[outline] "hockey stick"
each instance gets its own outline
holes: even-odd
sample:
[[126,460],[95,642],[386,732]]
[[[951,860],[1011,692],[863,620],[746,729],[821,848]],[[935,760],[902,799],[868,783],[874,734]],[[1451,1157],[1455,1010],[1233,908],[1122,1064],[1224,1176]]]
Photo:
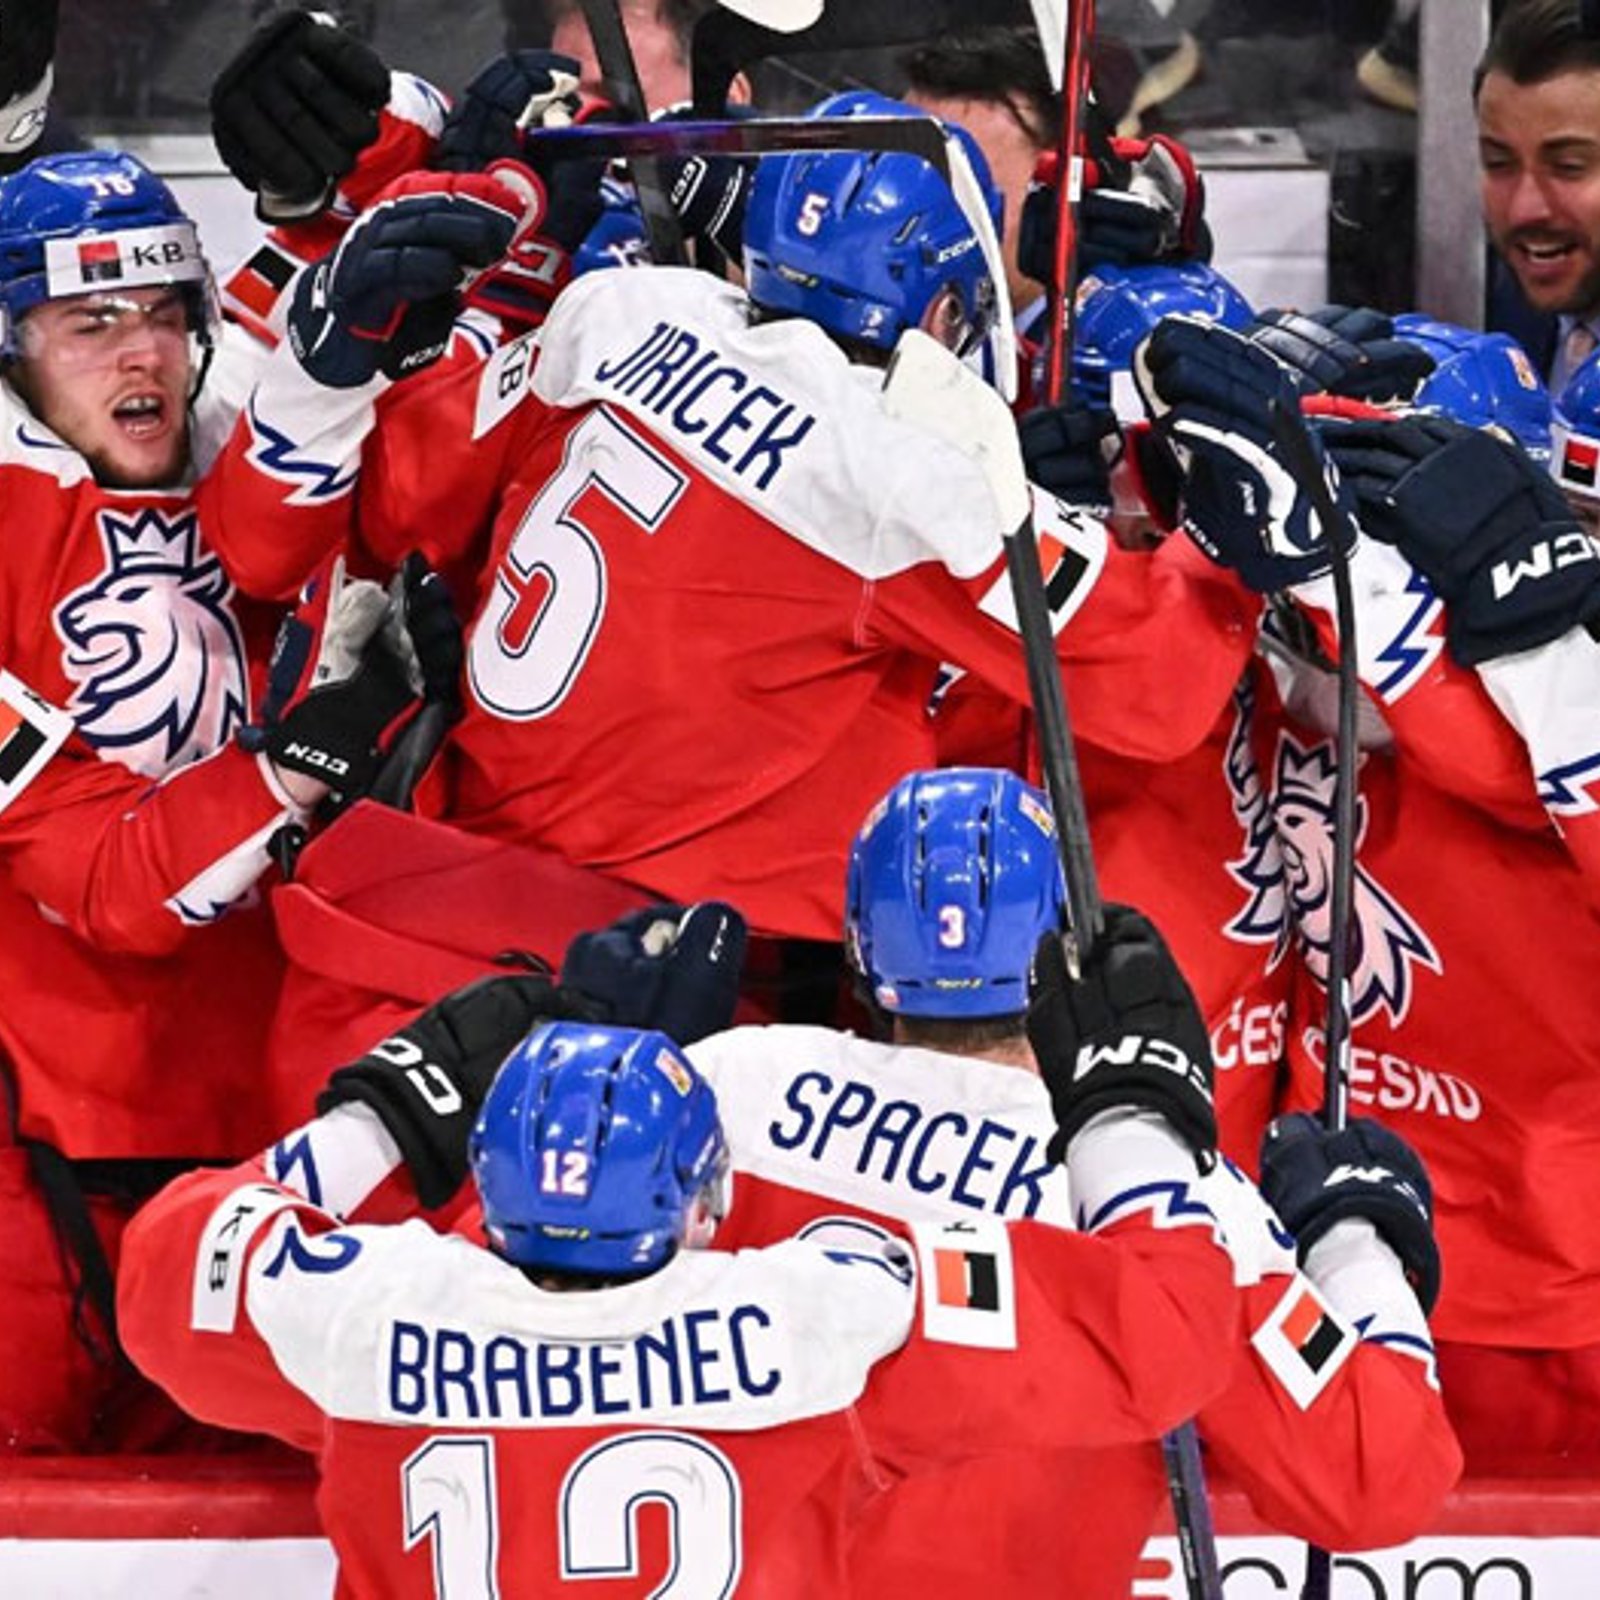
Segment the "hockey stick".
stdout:
[[[930,336],[915,330],[905,333],[897,345],[884,383],[885,409],[927,429],[979,463],[998,509],[1008,570],[1026,662],[1042,770],[1056,819],[1071,925],[1067,938],[1068,966],[1073,975],[1105,926],[1085,808],[1033,524],[1031,496],[1013,415],[997,391]],[[1190,1600],[1221,1600],[1222,1589],[1196,1428],[1189,1421],[1162,1437],[1161,1448]]]
[[528,134],[542,160],[608,160],[643,156],[711,154],[739,157],[806,150],[871,150],[906,151],[920,156],[948,179],[951,171],[943,130],[933,119],[912,117],[865,117],[833,120],[790,118],[658,122],[633,125],[588,123],[569,127],[536,129]]
[[1069,0],[1062,70],[1063,113],[1057,172],[1056,225],[1049,297],[1049,319],[1046,339],[1045,404],[1060,405],[1063,396],[1068,356],[1072,346],[1077,263],[1077,210],[1082,180],[1082,162],[1078,153],[1082,137],[1094,16],[1093,0]]
[[[1338,634],[1334,833],[1322,1118],[1325,1128],[1334,1132],[1345,1127],[1350,1059],[1349,962],[1359,796],[1356,769],[1359,683],[1355,611],[1348,556],[1350,530],[1346,513],[1336,503],[1300,415],[1274,400],[1270,407],[1270,425],[1290,476],[1310,501],[1329,554]],[[1316,1545],[1308,1545],[1301,1600],[1327,1600],[1331,1592],[1332,1554]]]
[[[621,11],[621,0],[579,0],[601,70],[606,97],[630,120],[642,122],[648,118],[648,110]],[[654,157],[641,156],[632,163],[631,173],[653,261],[659,264],[683,264],[686,258],[682,229]]]

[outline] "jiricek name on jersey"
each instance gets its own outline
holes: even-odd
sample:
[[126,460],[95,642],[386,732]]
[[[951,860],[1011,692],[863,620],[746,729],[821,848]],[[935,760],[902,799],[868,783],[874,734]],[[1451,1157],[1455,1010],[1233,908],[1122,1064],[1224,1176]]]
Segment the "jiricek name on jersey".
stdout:
[[815,417],[758,380],[696,334],[672,324],[659,321],[648,337],[620,360],[599,362],[593,371],[595,381],[666,422],[678,436],[760,490],[766,490],[786,463],[785,454],[799,446],[813,429]]

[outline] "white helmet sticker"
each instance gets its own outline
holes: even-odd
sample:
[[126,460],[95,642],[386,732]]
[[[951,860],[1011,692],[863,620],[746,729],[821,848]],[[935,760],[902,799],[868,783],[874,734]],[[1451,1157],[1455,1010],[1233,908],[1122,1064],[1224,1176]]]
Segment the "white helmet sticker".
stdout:
[[88,234],[45,240],[46,294],[51,299],[94,292],[105,287],[125,288],[207,280],[208,272],[194,224],[186,221],[103,234]]

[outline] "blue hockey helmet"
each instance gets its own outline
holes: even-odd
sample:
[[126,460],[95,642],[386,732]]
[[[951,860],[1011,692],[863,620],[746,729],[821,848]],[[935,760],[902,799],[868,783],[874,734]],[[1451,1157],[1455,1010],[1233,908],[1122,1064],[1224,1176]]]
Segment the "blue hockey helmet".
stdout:
[[46,154],[0,180],[0,359],[19,355],[19,329],[27,313],[48,299],[176,284],[184,291],[190,328],[208,348],[214,337],[219,311],[215,286],[195,228],[167,184],[132,155],[111,149]]
[[[883,349],[892,348],[905,328],[922,327],[965,355],[982,343],[996,320],[1001,269],[990,245],[1001,227],[1002,203],[977,142],[964,130],[947,123],[975,178],[987,213],[986,224],[968,215],[951,183],[919,156],[903,151],[805,152],[768,156],[759,163],[744,222],[744,268],[749,298],[767,311],[805,317],[841,338]],[[910,106],[872,91],[852,91],[829,97],[808,114],[818,118],[925,115]]]
[[1529,455],[1544,465],[1550,461],[1552,412],[1550,395],[1521,345],[1504,333],[1484,333],[1410,312],[1394,318],[1395,335],[1418,346],[1434,359],[1435,367],[1413,398],[1412,405],[1439,411],[1469,426],[1499,428],[1516,440]]
[[1173,264],[1101,265],[1083,279],[1077,290],[1072,361],[1072,384],[1077,397],[1089,406],[1113,406],[1112,382],[1115,374],[1132,372],[1134,350],[1165,315],[1185,315],[1239,330],[1253,320],[1254,312],[1239,291],[1209,264],[1192,261]]
[[930,1018],[983,1018],[1021,1013],[1027,1006],[1027,976],[1040,935],[1062,924],[1065,887],[1051,811],[1045,795],[1005,769],[954,767],[913,773],[896,784],[868,813],[852,846],[847,881],[846,944],[854,965],[866,979],[878,1004],[891,1013]]
[[1590,355],[1573,373],[1554,400],[1550,462],[1550,472],[1571,499],[1585,503],[1592,514],[1596,502],[1600,502],[1600,352]]
[[651,1272],[666,1262],[706,1219],[720,1217],[728,1153],[713,1092],[670,1038],[660,1032],[555,1021],[535,1029],[510,1053],[490,1087],[469,1140],[469,1157],[491,1246],[503,1257],[527,1268],[590,1277],[627,1277]]

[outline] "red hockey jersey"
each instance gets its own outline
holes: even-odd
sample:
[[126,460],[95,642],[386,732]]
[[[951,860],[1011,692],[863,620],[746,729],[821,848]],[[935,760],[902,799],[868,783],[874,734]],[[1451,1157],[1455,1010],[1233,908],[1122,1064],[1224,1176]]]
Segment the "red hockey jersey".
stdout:
[[[281,1142],[260,1164],[180,1179],[134,1219],[124,1246],[119,1301],[122,1336],[135,1359],[199,1416],[272,1431],[319,1454],[323,1521],[341,1557],[340,1595],[392,1600],[429,1596],[539,1596],[607,1576],[616,1594],[643,1595],[674,1575],[691,1593],[821,1597],[848,1594],[847,1531],[890,1482],[1004,1440],[1020,1449],[1125,1441],[1169,1425],[1216,1389],[1237,1307],[1209,1216],[1196,1207],[1192,1226],[1156,1226],[1148,1204],[1108,1192],[1104,1232],[1092,1237],[1029,1224],[916,1228],[917,1271],[881,1230],[844,1220],[760,1252],[686,1252],[645,1280],[591,1293],[548,1293],[481,1247],[414,1222],[393,1226],[339,1225],[394,1165],[394,1148],[363,1109],[344,1109]],[[1084,1135],[1113,1166],[1131,1150],[1123,1132]],[[1138,1133],[1125,1177],[1138,1177]]]
[[[878,373],[850,365],[818,328],[800,321],[750,326],[741,296],[704,275],[663,270],[593,274],[566,289],[540,336],[396,387],[378,400],[358,496],[363,540],[387,562],[418,545],[446,568],[465,563],[479,575],[468,648],[468,713],[457,733],[441,811],[470,830],[535,844],[668,897],[728,897],[763,931],[832,940],[841,924],[845,853],[862,813],[894,779],[934,756],[925,703],[940,662],[955,661],[1020,701],[1027,693],[992,500],[975,465],[882,409]],[[1041,532],[1068,665],[1074,719],[1084,737],[1151,759],[1189,749],[1205,735],[1247,655],[1255,606],[1227,576],[1164,556],[1132,558],[1107,550],[1102,529],[1041,496]],[[1232,660],[1191,646],[1197,637],[1233,640]],[[631,783],[618,782],[617,754],[626,750]]]
[[[1600,657],[1588,635],[1483,668],[1519,726],[1498,713],[1475,674],[1458,669],[1442,651],[1439,602],[1394,549],[1364,541],[1356,550],[1360,673],[1383,717],[1361,758],[1358,866],[1353,908],[1351,1105],[1391,1123],[1424,1157],[1434,1184],[1445,1284],[1432,1322],[1442,1340],[1557,1349],[1600,1341],[1600,1242],[1588,1221],[1600,1199],[1600,992],[1592,979],[1600,938],[1576,839],[1561,840],[1546,815],[1588,841],[1595,817],[1582,769],[1600,769],[1583,745],[1600,752],[1600,701],[1576,705]],[[1327,729],[1327,676],[1300,667],[1285,675],[1290,714],[1267,764],[1287,895],[1297,931],[1297,981],[1289,1032],[1296,1104],[1320,1101],[1333,804],[1333,747]],[[1324,590],[1309,592],[1332,640]]]
[[[1202,1439],[1275,1526],[1338,1549],[1398,1543],[1423,1528],[1460,1471],[1460,1457],[1434,1381],[1428,1328],[1393,1256],[1365,1224],[1351,1223],[1308,1278],[1296,1271],[1293,1243],[1247,1178],[1226,1163],[1200,1179],[1186,1153],[1149,1186],[1148,1199],[1171,1226],[1196,1204],[1221,1219],[1245,1304],[1226,1386],[1198,1412]],[[1094,1226],[1108,1195],[1131,1180],[1074,1143],[1068,1170],[1044,1154],[1055,1127],[1043,1082],[1027,1070],[801,1027],[738,1029],[698,1043],[689,1053],[717,1091],[737,1168],[729,1224],[733,1243],[758,1244],[844,1206],[869,1217],[979,1224],[993,1217],[1032,1217],[1064,1228]],[[987,1458],[910,1479],[874,1508],[856,1541],[853,1568],[862,1592],[968,1596],[986,1587],[1000,1593],[1125,1599],[1165,1485],[1159,1450],[1147,1440],[1108,1449],[1070,1449],[1029,1456],[1000,1442]]]

